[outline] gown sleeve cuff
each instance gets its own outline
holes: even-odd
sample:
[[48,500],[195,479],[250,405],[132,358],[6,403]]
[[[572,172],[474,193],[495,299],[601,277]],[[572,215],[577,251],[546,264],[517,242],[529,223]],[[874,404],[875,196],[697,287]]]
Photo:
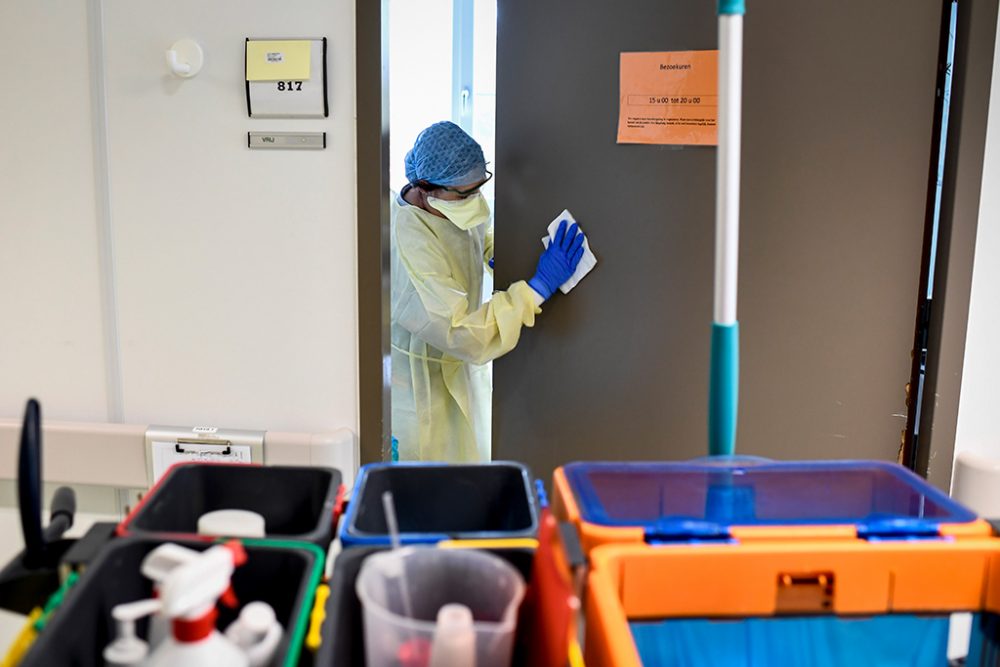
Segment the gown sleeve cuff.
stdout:
[[546,301],[540,294],[530,287],[526,281],[519,281],[511,285],[508,291],[522,301],[531,307],[535,315],[542,313],[541,305]]

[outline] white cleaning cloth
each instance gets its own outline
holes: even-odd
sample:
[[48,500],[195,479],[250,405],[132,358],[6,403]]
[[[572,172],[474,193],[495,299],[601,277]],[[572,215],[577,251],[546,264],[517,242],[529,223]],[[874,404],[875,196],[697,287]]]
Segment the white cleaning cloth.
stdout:
[[[584,253],[574,273],[560,288],[561,293],[567,294],[597,265],[597,259],[590,249],[589,242],[585,235],[584,245]],[[561,221],[566,220],[568,229],[576,222],[569,210],[565,210],[554,219],[548,228],[548,235],[541,240],[546,249],[557,231]],[[583,232],[582,227],[579,232]]]

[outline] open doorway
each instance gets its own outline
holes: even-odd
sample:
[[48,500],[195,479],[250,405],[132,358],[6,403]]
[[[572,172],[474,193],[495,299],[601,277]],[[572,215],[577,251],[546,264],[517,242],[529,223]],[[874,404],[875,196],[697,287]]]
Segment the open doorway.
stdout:
[[[422,130],[442,121],[453,122],[480,145],[490,174],[497,172],[494,159],[495,131],[497,1],[492,0],[386,0],[389,119],[389,208],[408,206],[404,189],[409,185],[404,161]],[[442,361],[440,350],[413,349],[409,331],[406,345],[390,333],[389,375],[392,379],[389,387],[397,422],[405,422],[408,426],[394,425],[386,459],[397,460],[440,458],[451,460],[480,460],[490,457],[492,367],[487,363],[464,378],[473,388],[455,386],[440,369],[450,361]],[[476,435],[475,457],[467,446],[451,446],[430,451],[416,444],[415,430],[424,433],[427,420],[445,418],[431,411],[436,393],[458,392],[454,397]],[[468,280],[469,300],[488,301],[494,288],[489,262],[492,258],[492,214],[483,226],[484,263],[473,270],[482,273]],[[423,281],[446,271],[437,267],[425,275],[406,277],[414,269],[408,261],[397,261],[390,226],[390,280]],[[479,190],[489,210],[493,211],[494,181],[488,180]],[[385,314],[395,326],[393,294]],[[435,430],[435,440],[462,439],[444,437]],[[468,303],[470,313],[479,307],[479,303]],[[431,346],[433,338],[423,342]]]
[[[488,161],[492,162],[495,147],[496,27],[497,13],[496,0],[388,0],[390,132],[390,183],[396,192],[405,184],[404,158],[420,131],[435,122],[450,120],[472,135],[482,146]],[[492,201],[493,184],[488,183],[483,192]]]

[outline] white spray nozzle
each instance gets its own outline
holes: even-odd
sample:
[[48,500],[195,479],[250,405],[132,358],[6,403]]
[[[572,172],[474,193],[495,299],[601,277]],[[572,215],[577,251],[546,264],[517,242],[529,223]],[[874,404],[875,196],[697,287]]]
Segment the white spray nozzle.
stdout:
[[136,636],[135,629],[136,620],[156,613],[161,609],[162,605],[160,601],[155,599],[148,599],[115,606],[112,611],[112,616],[116,622],[117,637],[105,648],[103,654],[104,660],[109,667],[130,667],[142,664],[149,650],[148,643]]
[[151,615],[159,611],[162,605],[159,600],[153,599],[146,599],[115,606],[112,611],[112,617],[120,623],[133,623],[137,620],[146,616]]
[[171,618],[183,617],[203,614],[229,589],[232,575],[236,566],[245,555],[242,551],[242,546],[236,545],[216,545],[201,553],[192,561],[176,567],[163,580],[160,592],[164,614]]
[[155,582],[161,582],[178,566],[191,562],[199,556],[200,552],[172,543],[165,543],[155,548],[143,558],[140,569],[143,575]]

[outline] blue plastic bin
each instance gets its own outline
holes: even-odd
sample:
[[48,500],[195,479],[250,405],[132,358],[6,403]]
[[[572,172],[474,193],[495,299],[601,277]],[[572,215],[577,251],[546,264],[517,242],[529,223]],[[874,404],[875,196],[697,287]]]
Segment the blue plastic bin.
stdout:
[[943,525],[969,523],[976,519],[975,514],[900,465],[874,461],[775,462],[770,460],[720,457],[681,462],[573,462],[555,472],[558,515],[577,524],[587,550],[604,543],[643,540],[649,542],[731,538],[735,527],[790,527],[804,535],[808,527],[853,526],[861,538],[935,536]]
[[511,462],[492,462],[479,464],[409,463],[383,463],[366,465],[361,468],[342,526],[340,536],[343,546],[382,546],[390,543],[382,500],[384,491],[392,491],[403,544],[431,544],[447,540],[486,540],[535,538],[538,526],[538,509],[529,472],[525,466]]

